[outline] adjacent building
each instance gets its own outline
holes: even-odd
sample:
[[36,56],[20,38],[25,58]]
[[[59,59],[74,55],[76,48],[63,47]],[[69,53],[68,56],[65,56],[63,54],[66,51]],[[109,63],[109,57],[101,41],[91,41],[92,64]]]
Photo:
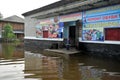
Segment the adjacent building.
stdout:
[[9,23],[12,27],[13,29],[13,31],[18,39],[24,39],[24,19],[15,15],[8,17],[1,20],[0,21],[0,38],[2,38],[2,34],[3,28],[5,25]]
[[92,52],[102,52],[100,53],[93,53],[96,55],[114,56],[116,57],[120,56],[120,30],[120,1],[118,0],[61,0],[59,1],[46,6],[27,12],[22,15],[25,17],[25,45],[30,47],[49,48],[53,48],[58,47],[56,48],[61,48],[66,46],[66,44],[70,44],[70,46],[78,48],[80,50],[82,50]]

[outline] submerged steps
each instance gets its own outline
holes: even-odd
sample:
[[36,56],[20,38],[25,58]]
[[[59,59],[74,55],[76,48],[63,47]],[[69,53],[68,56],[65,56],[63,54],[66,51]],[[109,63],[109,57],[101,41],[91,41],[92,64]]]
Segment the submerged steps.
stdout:
[[75,49],[76,48],[73,48],[68,50],[65,48],[61,48],[63,49],[45,49],[45,51],[53,52],[66,54],[73,54],[80,53],[80,51]]

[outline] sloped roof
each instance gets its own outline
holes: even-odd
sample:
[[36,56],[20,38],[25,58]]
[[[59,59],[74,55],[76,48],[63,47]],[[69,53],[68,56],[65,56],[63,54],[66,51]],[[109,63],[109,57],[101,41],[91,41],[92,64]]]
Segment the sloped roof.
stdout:
[[24,23],[24,19],[16,15],[15,15],[8,17],[1,20],[4,21],[13,22]]
[[[78,10],[80,11],[84,10],[88,10],[89,9],[101,7],[110,5],[119,4],[120,4],[120,0],[61,0],[56,2],[55,2],[51,4],[41,7],[37,9],[31,10],[33,11],[29,11],[27,12],[22,14],[23,16],[27,16],[37,13],[48,10],[53,9],[58,7],[67,5],[73,3],[75,3],[79,1],[80,4],[81,2],[81,5],[80,5],[74,9],[79,8]],[[82,5],[83,1],[84,2],[87,1],[86,4],[85,5]],[[91,2],[92,3],[88,3],[87,5],[87,2]],[[85,7],[88,6],[90,7]],[[95,5],[94,3],[95,1]]]
[[[61,0],[61,1],[58,1],[54,3],[39,8],[34,10],[36,10],[28,11],[28,12],[22,14],[23,16],[28,16],[42,11],[48,10],[53,8],[62,6],[79,0]],[[80,0],[79,1],[80,1]],[[81,1],[82,1],[82,0]]]

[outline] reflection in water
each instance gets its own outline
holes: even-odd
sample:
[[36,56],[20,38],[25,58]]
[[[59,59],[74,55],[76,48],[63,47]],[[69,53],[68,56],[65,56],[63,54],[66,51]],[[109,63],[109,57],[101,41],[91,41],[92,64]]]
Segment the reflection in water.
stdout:
[[23,47],[22,47],[18,49],[15,44],[9,43],[2,43],[4,44],[0,44],[0,80],[20,80],[24,79],[24,71],[23,73],[24,67],[24,52]]
[[[34,53],[33,53],[26,51],[25,54],[25,74],[29,74],[31,75],[26,75],[25,78],[33,78],[39,80],[120,80],[119,70],[120,70],[118,67],[120,67],[119,62],[115,62],[111,60],[106,60],[106,63],[104,60],[100,59],[96,59],[91,57],[83,56],[74,56],[65,57],[67,56],[63,54],[62,56],[52,55],[53,56],[47,54],[47,56],[42,54]],[[114,63],[114,65],[108,64],[109,63]],[[100,64],[96,62],[104,63],[102,64]],[[108,62],[108,61],[112,61],[113,62]],[[117,69],[113,69],[116,68],[118,68]],[[117,72],[116,70],[117,70],[119,71]],[[109,72],[112,71],[114,72]],[[113,68],[110,68],[111,67]]]
[[50,57],[44,56],[40,54],[36,54],[28,52],[25,52],[25,73],[28,74],[32,74],[24,77],[27,78],[38,78],[44,80],[42,79],[47,80],[45,79],[53,80],[57,80],[62,78],[62,70],[61,59],[58,57]]
[[8,44],[2,44],[3,55],[5,59],[6,57],[7,59],[12,57],[15,47],[16,46],[14,46],[11,44],[12,45]]
[[[106,59],[96,58],[88,56],[82,55],[70,55],[54,53],[43,53],[45,54],[36,53],[33,51],[25,51],[24,52],[23,47],[19,47],[11,44],[3,44],[1,45],[0,46],[0,80],[120,80],[120,65],[119,61],[115,61],[111,59]],[[10,47],[12,48],[9,48]]]
[[[17,45],[13,43],[2,43],[4,44],[0,44],[1,48],[0,46],[0,59],[5,58],[3,59],[8,59],[19,58],[23,58],[24,56],[23,52],[24,54],[23,45],[22,43],[18,45]],[[18,47],[19,46],[21,47]]]
[[101,80],[102,76],[102,72],[105,70],[94,68],[91,67],[93,66],[80,66],[80,70],[82,78],[80,79],[85,80]]

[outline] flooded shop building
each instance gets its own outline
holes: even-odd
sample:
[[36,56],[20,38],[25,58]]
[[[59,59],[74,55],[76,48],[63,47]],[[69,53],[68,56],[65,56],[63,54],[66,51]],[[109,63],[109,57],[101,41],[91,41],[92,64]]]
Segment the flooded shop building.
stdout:
[[58,48],[62,48],[66,45],[67,41],[68,40],[69,40],[70,46],[78,48],[80,50],[82,50],[92,52],[103,52],[99,54],[101,54],[109,56],[113,55],[117,56],[120,55],[120,29],[120,1],[118,0],[63,0],[56,2],[34,10],[24,13],[23,15],[25,18],[25,46],[40,48],[53,48],[57,47]]

